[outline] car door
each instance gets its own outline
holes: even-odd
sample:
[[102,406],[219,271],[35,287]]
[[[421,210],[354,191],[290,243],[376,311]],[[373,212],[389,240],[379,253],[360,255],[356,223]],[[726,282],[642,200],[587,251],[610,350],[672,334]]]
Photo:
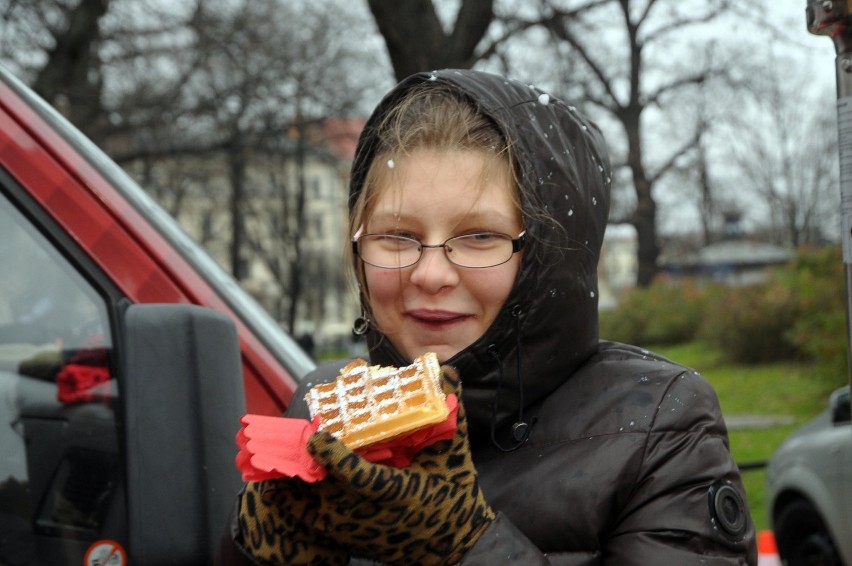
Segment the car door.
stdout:
[[[251,298],[137,186],[95,146],[29,90],[0,67],[0,564],[110,564],[207,563],[211,542],[234,495],[234,434],[239,427],[237,409],[274,415],[282,413],[299,380],[314,364]],[[161,343],[149,355],[158,366],[131,360],[128,336],[141,334],[128,326],[128,312],[153,312],[148,329],[141,343]],[[177,344],[204,326],[212,328],[198,344]],[[213,309],[221,318],[197,316],[196,308]],[[189,321],[185,327],[173,324],[178,317]]]
[[72,242],[62,243],[56,227],[38,226],[34,215],[14,204],[10,197],[15,188],[13,181],[0,170],[0,370],[0,515],[0,564],[80,564],[93,543],[102,539],[118,541],[127,539],[125,503],[123,493],[121,441],[116,416],[121,401],[117,385],[113,320],[122,296]]

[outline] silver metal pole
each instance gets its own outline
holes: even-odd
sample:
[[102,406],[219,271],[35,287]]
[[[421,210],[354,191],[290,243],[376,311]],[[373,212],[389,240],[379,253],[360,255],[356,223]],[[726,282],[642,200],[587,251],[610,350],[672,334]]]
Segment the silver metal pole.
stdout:
[[841,200],[843,261],[845,270],[846,292],[846,310],[849,381],[852,386],[852,0],[809,0],[806,11],[808,31],[813,34],[829,36],[834,42],[836,53],[837,106],[840,177],[840,194]]

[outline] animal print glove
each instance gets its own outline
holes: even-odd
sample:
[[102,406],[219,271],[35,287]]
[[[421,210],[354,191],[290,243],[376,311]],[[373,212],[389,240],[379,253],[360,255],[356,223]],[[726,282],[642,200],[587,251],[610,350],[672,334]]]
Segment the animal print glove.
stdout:
[[[467,425],[463,405],[459,400],[458,425],[454,438],[438,442],[422,450],[407,468],[398,468],[371,463],[350,450],[342,443],[326,432],[317,432],[310,437],[308,448],[315,460],[329,470],[329,477],[315,485],[320,502],[315,527],[358,556],[390,564],[453,564],[460,560],[494,518],[494,513],[483,498],[469,448]],[[444,366],[444,388],[447,393],[455,393],[461,400],[461,386],[453,369]]]
[[336,566],[348,563],[348,553],[334,542],[307,526],[315,517],[317,498],[306,483],[296,479],[284,479],[259,482],[248,482],[240,497],[239,512],[239,535],[236,541],[243,551],[261,564],[300,566]]

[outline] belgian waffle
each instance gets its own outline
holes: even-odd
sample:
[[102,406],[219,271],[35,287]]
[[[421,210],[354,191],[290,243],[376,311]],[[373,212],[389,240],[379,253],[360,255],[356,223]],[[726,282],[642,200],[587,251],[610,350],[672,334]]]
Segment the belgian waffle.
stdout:
[[339,376],[332,382],[315,385],[305,397],[312,418],[320,415],[319,430],[326,430],[341,440],[352,450],[444,421],[448,416],[446,399],[441,387],[441,370],[435,353],[427,353],[415,359],[413,364],[400,368],[393,367],[371,366],[363,359],[355,360],[343,368]]

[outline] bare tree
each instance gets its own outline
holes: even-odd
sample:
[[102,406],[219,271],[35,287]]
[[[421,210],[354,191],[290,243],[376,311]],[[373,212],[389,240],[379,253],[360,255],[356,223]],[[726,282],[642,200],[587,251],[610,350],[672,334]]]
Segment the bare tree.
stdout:
[[[683,131],[693,132],[696,140],[695,147],[674,163],[670,174],[660,184],[659,199],[661,225],[681,227],[673,230],[682,237],[690,235],[694,246],[701,247],[709,245],[729,236],[726,219],[741,209],[735,198],[736,192],[726,181],[724,174],[729,156],[720,137],[734,121],[740,120],[737,100],[746,94],[744,85],[726,76],[723,81],[705,83],[679,93],[676,104],[669,104],[674,110],[667,113],[663,122],[655,124],[660,136],[676,138]],[[716,44],[710,53],[724,49]],[[706,57],[696,54],[696,60],[703,61]],[[691,205],[693,210],[684,211],[685,206]],[[751,70],[742,74],[749,76],[754,75]],[[744,57],[728,57],[742,61]]]
[[[306,226],[307,193],[314,185],[313,163],[323,159],[335,180],[336,199],[345,204],[345,177],[336,155],[333,160],[316,134],[327,118],[360,115],[374,106],[392,79],[378,34],[370,35],[371,23],[367,7],[337,0],[292,3],[284,0],[187,0],[168,4],[143,0],[111,0],[88,49],[89,78],[96,78],[98,118],[86,124],[89,135],[150,190],[152,194],[242,280],[258,266],[265,267],[273,280],[263,283],[265,298],[276,297],[273,314],[292,331],[297,323],[326,307],[325,296],[346,294],[343,278],[327,276],[341,273],[341,257],[304,243],[316,231]],[[0,16],[4,16],[2,59],[15,58],[18,72],[33,82],[41,73],[54,39],[46,24],[55,21],[57,32],[71,26],[66,11],[83,8],[80,0],[0,0]],[[345,205],[329,213],[344,218]],[[18,46],[28,45],[31,49],[12,49],[7,36]],[[13,19],[14,33],[5,33]]]
[[30,3],[22,4],[7,0],[3,13],[4,39],[3,54],[15,59],[24,74],[32,76],[32,88],[46,100],[60,109],[75,123],[88,126],[103,118],[101,65],[98,52],[102,38],[100,23],[109,8],[110,0],[80,0],[76,2],[57,0],[34,0]]
[[[275,276],[289,300],[286,311],[280,318],[293,332],[298,319],[321,318],[320,313],[298,312],[311,306],[318,311],[322,311],[326,294],[342,294],[341,280],[328,278],[324,273],[342,271],[341,255],[318,257],[308,239],[318,237],[317,230],[308,220],[318,221],[307,213],[308,200],[316,201],[319,195],[308,196],[319,182],[315,164],[325,162],[325,171],[334,171],[342,194],[322,196],[318,198],[340,202],[342,207],[326,212],[336,216],[331,224],[342,223],[345,215],[345,186],[335,168],[336,158],[329,153],[329,141],[323,126],[329,118],[341,118],[361,113],[364,95],[370,93],[372,80],[366,70],[375,67],[374,55],[354,48],[365,43],[362,35],[360,42],[354,40],[353,29],[363,29],[369,23],[358,14],[345,10],[332,10],[326,5],[313,5],[298,11],[291,21],[290,42],[286,55],[287,60],[286,89],[279,104],[287,106],[286,138],[277,141],[286,146],[286,174],[272,184],[279,206],[256,212],[253,217],[257,227],[273,237],[253,237],[252,244],[257,257]],[[339,241],[343,234],[334,232],[334,241]],[[382,89],[387,84],[380,80],[377,87]],[[286,56],[283,50],[278,52],[280,57]],[[324,248],[319,254],[328,255]]]
[[380,32],[384,38],[396,78],[400,80],[416,72],[445,68],[470,68],[477,61],[476,48],[485,35],[494,17],[493,0],[462,0],[452,30],[446,32],[431,0],[407,0],[403,3],[396,0],[368,0],[368,4]]
[[749,123],[734,123],[726,138],[733,167],[731,176],[743,192],[750,193],[753,202],[766,207],[770,230],[778,244],[796,246],[819,243],[828,234],[835,232],[839,199],[836,188],[838,182],[836,116],[834,106],[815,102],[831,98],[829,93],[811,89],[803,76],[790,72],[795,66],[785,59],[764,65],[768,72],[753,77],[751,100],[742,100],[742,108],[748,112]]
[[[449,32],[444,32],[432,1],[424,0],[393,4],[387,0],[370,0],[369,4],[386,43],[398,79],[413,72],[446,66],[450,51],[453,55],[452,65],[468,66],[496,55],[507,72],[518,74],[523,70],[513,68],[505,54],[511,38],[519,38],[520,32],[539,27],[548,31],[562,60],[563,90],[576,93],[576,98],[608,114],[622,130],[624,142],[623,166],[630,173],[635,205],[621,221],[629,221],[636,228],[638,240],[638,285],[648,285],[655,275],[660,248],[657,232],[657,206],[654,196],[654,186],[700,145],[701,129],[679,137],[665,152],[649,152],[646,124],[651,113],[668,111],[667,105],[679,91],[700,86],[725,73],[726,62],[720,60],[696,67],[687,50],[682,50],[683,58],[671,57],[673,45],[691,29],[698,29],[728,13],[728,0],[684,3],[671,0],[588,0],[581,2],[542,0],[534,12],[527,6],[500,4],[498,15],[492,2],[469,0],[461,2],[456,19]],[[466,21],[470,30],[461,29]]]
[[157,112],[173,105],[181,83],[164,72],[166,61],[178,68],[182,57],[190,51],[185,48],[188,21],[192,16],[195,0],[189,0],[173,5],[144,0],[0,0],[3,32],[0,57],[50,103],[55,106],[100,146],[125,148],[128,132],[136,130],[147,121],[168,120],[168,112]]
[[588,73],[580,87],[582,99],[609,114],[622,129],[626,146],[624,165],[630,174],[635,195],[635,208],[627,219],[636,229],[638,244],[638,286],[648,286],[655,276],[660,248],[658,239],[657,208],[653,189],[660,179],[673,170],[680,159],[699,145],[700,129],[671,142],[665,154],[651,157],[646,142],[648,133],[644,123],[651,112],[664,109],[674,93],[698,85],[702,85],[724,73],[725,66],[721,60],[710,66],[695,67],[695,61],[678,60],[672,53],[680,37],[688,30],[696,30],[726,13],[729,7],[726,0],[688,3],[664,0],[590,0],[568,9],[555,0],[544,0],[542,23],[554,38],[568,47],[572,56],[581,59]]

